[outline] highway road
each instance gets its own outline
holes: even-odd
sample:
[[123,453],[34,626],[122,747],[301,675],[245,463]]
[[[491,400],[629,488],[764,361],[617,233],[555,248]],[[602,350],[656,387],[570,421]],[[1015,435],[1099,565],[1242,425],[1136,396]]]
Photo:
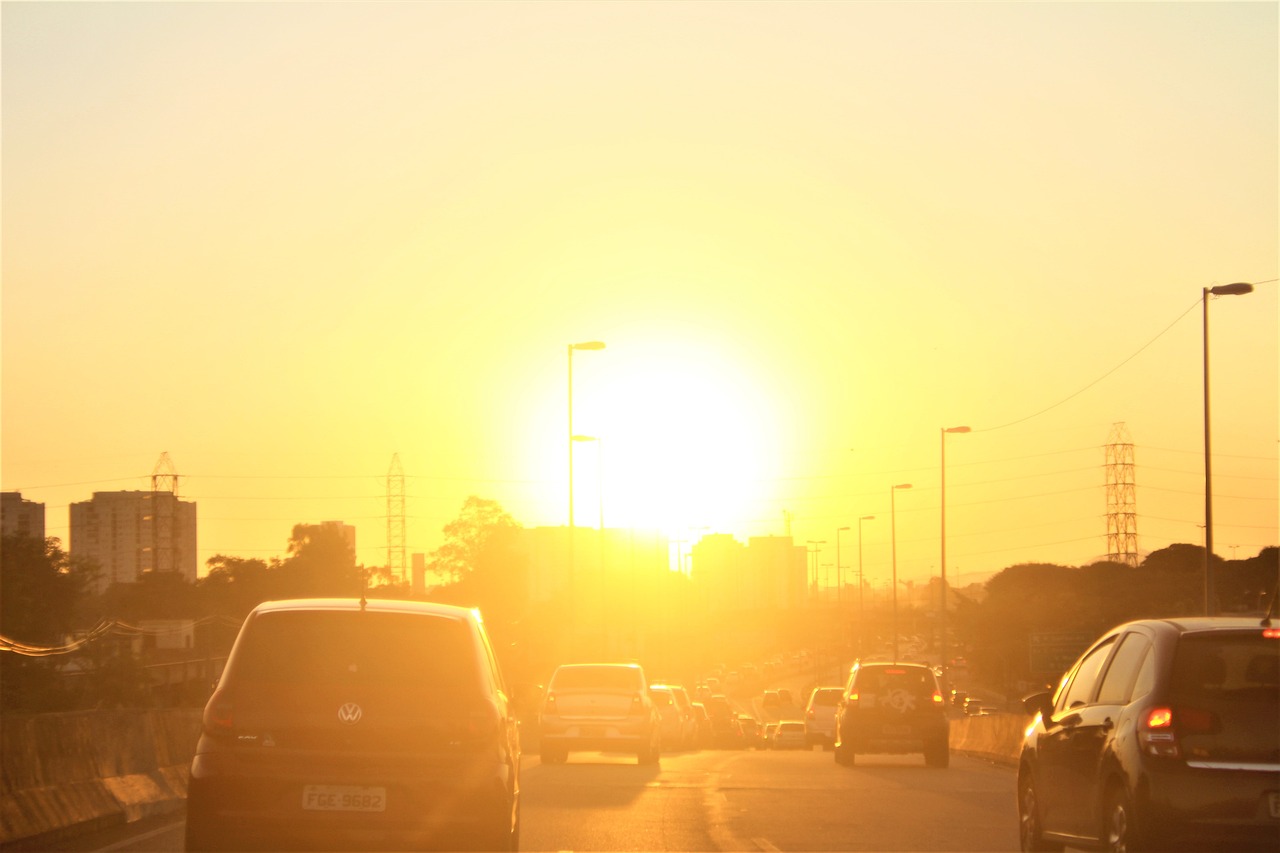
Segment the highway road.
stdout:
[[[542,765],[535,754],[526,754],[523,764],[522,850],[533,851],[995,851],[1018,849],[1014,770],[954,754],[949,770],[926,768],[921,756],[859,756],[856,767],[837,766],[830,751],[707,750],[665,754],[658,767],[637,765],[634,756],[575,752],[565,765]],[[129,832],[83,838],[54,849],[167,853],[182,850],[181,817],[135,825]]]

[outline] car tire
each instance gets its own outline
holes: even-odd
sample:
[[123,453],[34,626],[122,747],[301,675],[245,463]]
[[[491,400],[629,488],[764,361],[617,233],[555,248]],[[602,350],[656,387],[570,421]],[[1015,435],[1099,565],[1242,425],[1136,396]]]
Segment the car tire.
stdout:
[[855,752],[851,744],[842,740],[841,742],[837,743],[834,749],[834,758],[836,763],[842,766],[853,766],[856,760],[855,756]]
[[1063,845],[1047,841],[1043,836],[1043,827],[1040,820],[1038,798],[1030,770],[1025,768],[1019,773],[1018,786],[1018,801],[1020,848],[1025,853],[1056,853],[1063,850]]
[[927,766],[937,768],[944,769],[949,766],[949,755],[950,757],[949,745],[946,741],[943,741],[926,746],[924,753],[925,762]]
[[1131,799],[1121,784],[1114,784],[1108,792],[1102,817],[1102,831],[1101,835],[1102,849],[1111,853],[1133,853],[1150,849],[1146,836]]

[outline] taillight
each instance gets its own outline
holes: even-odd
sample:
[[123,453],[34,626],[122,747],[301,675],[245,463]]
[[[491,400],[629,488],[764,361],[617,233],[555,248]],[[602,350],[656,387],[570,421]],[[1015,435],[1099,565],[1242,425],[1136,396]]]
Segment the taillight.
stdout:
[[935,690],[932,695],[932,701],[935,706],[944,706],[944,698],[939,690]]
[[212,735],[227,735],[233,731],[233,708],[229,697],[219,690],[213,694],[206,706],[203,714],[202,723],[205,733]]
[[1181,754],[1178,738],[1193,735],[1211,733],[1217,730],[1219,724],[1216,715],[1209,711],[1193,708],[1176,708],[1162,706],[1149,709],[1139,730],[1139,738],[1143,751],[1151,756],[1178,758]]
[[1167,707],[1157,707],[1149,710],[1138,733],[1142,751],[1149,755],[1157,757],[1177,758],[1180,754],[1176,737],[1172,729],[1173,723],[1173,710]]
[[847,703],[856,705],[859,701],[859,694],[856,690],[848,694]]
[[1263,637],[1269,639],[1280,639],[1280,628],[1268,628],[1263,630]]
[[544,709],[544,713],[549,714],[557,714],[558,711],[556,698],[554,694],[548,693],[545,700]]

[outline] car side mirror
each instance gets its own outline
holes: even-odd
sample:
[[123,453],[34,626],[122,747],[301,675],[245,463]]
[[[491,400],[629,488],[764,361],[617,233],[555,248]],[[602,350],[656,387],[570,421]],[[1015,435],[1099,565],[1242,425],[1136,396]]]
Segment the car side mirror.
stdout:
[[1023,706],[1026,711],[1033,716],[1038,713],[1042,715],[1046,719],[1051,716],[1053,711],[1052,696],[1051,692],[1041,692],[1025,697],[1022,701]]

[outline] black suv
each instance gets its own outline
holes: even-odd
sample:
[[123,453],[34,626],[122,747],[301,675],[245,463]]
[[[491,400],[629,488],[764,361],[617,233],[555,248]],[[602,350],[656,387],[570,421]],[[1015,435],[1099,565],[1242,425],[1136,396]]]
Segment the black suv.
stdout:
[[1092,645],[1062,679],[1056,691],[1029,696],[1023,703],[1036,717],[1024,740],[1018,772],[1018,801],[1022,850],[1060,850],[1064,844],[1118,851],[1186,846],[1195,849],[1255,847],[1280,850],[1280,630],[1257,618],[1193,617],[1131,622],[1110,630]]
[[263,603],[249,613],[232,648],[226,668],[204,712],[203,728],[190,770],[185,844],[187,850],[437,847],[512,850],[518,845],[520,749],[516,719],[479,614],[466,608],[417,602],[344,599],[306,599]]
[[845,689],[836,706],[835,729],[835,762],[852,766],[858,753],[923,753],[927,766],[945,768],[949,763],[949,724],[942,695],[934,672],[927,665],[907,663],[861,662],[853,667]]

